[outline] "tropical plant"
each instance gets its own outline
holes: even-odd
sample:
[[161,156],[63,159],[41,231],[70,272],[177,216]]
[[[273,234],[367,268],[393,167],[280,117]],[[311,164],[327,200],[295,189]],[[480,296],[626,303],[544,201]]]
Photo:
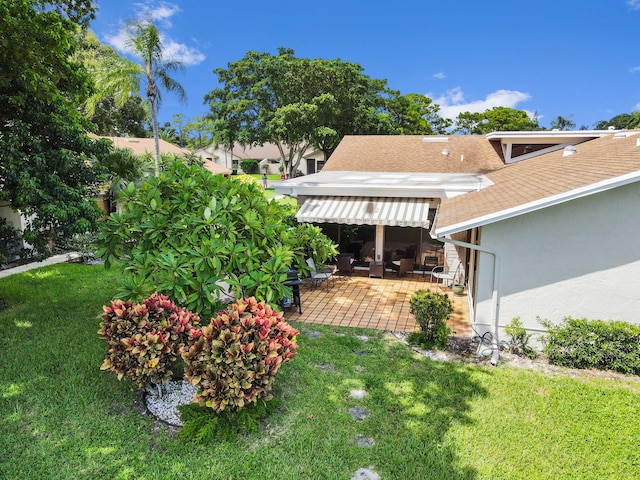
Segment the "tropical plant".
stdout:
[[410,313],[414,315],[420,328],[419,343],[427,347],[438,347],[443,348],[447,346],[450,330],[446,325],[449,316],[453,311],[453,307],[451,301],[447,295],[425,290],[419,290],[414,293],[410,299]]
[[138,387],[143,388],[149,384],[163,384],[173,373],[171,368],[179,357],[181,349],[200,321],[199,317],[185,309],[179,308],[165,296],[155,292],[139,304],[135,304],[131,301],[113,300],[109,306],[103,306],[102,320],[98,333],[108,344],[109,350],[101,367],[102,370],[108,370],[116,374],[119,380],[126,378],[134,382]]
[[142,64],[138,65],[138,73],[146,82],[146,97],[150,105],[152,129],[155,142],[155,175],[160,176],[160,155],[158,121],[158,113],[161,103],[161,87],[168,92],[173,92],[177,94],[180,101],[186,101],[185,89],[170,75],[175,72],[183,70],[184,66],[181,62],[174,60],[165,60],[160,32],[152,20],[147,19],[133,22],[127,25],[127,29],[129,37],[127,44],[142,60]]
[[251,297],[230,305],[207,325],[191,333],[186,346],[182,350],[182,357],[185,363],[185,379],[200,388],[194,400],[202,406],[210,407],[218,413],[228,410],[240,410],[249,404],[272,399],[271,394],[275,377],[281,365],[294,357],[297,349],[296,338],[299,332],[284,321],[282,312],[276,312],[270,306]]
[[278,300],[291,295],[289,287],[285,286],[286,274],[294,259],[293,249],[299,242],[295,230],[283,221],[289,210],[267,200],[259,184],[214,175],[199,167],[173,162],[160,177],[149,177],[138,187],[130,183],[122,194],[123,211],[113,214],[104,222],[98,239],[100,248],[98,255],[104,259],[107,269],[118,259],[124,274],[119,298],[142,298],[157,290],[166,294],[178,304],[207,317],[215,315],[230,293],[237,297],[254,296],[260,300],[275,304]]
[[247,160],[242,160],[240,163],[240,167],[244,173],[249,174],[255,174],[259,172],[259,164],[257,160],[251,159],[245,159]]

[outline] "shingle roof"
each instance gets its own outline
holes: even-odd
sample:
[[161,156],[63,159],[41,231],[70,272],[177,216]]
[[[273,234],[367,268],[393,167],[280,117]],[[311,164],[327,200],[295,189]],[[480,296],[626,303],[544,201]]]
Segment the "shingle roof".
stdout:
[[567,200],[582,189],[595,188],[599,183],[609,181],[614,185],[613,180],[626,175],[637,173],[640,181],[640,148],[637,144],[640,130],[613,134],[576,145],[576,154],[563,157],[563,150],[557,151],[510,165],[498,171],[488,174],[488,178],[495,183],[490,187],[443,201],[437,219],[436,231],[440,233],[450,233],[493,222],[505,216],[514,216],[527,211]]
[[[96,138],[104,138],[112,141],[115,148],[128,149],[132,150],[135,155],[142,155],[146,153],[154,153],[155,149],[154,138],[142,138],[120,137],[100,136]],[[170,153],[178,155],[188,154],[188,150],[179,147],[163,140],[159,139],[161,153]]]
[[[499,144],[495,146],[483,136],[457,136],[387,135],[359,135],[357,136],[345,136],[325,165],[323,171],[411,172],[448,173],[462,173],[481,174],[490,172],[504,167]],[[446,148],[448,155],[442,153]]]

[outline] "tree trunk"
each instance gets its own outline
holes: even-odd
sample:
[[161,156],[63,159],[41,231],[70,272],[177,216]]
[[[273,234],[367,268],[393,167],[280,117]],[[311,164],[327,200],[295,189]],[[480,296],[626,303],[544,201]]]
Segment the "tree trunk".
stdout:
[[160,176],[160,154],[159,135],[158,130],[157,111],[155,99],[150,100],[151,105],[152,125],[152,129],[154,138],[155,148],[154,169],[156,178]]

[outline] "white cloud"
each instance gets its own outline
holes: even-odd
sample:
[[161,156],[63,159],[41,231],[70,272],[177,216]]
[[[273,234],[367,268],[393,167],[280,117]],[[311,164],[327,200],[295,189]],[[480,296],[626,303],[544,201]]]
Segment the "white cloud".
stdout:
[[[166,59],[182,62],[186,66],[196,65],[201,63],[206,58],[204,54],[195,48],[190,47],[173,39],[161,31],[161,40],[163,47],[163,53]],[[150,19],[159,24],[159,28],[162,30],[170,29],[172,25],[169,19],[174,15],[181,11],[180,6],[166,2],[151,2],[142,3],[134,3],[135,7],[139,10],[138,19]],[[126,26],[122,26],[116,34],[106,36],[106,42],[120,52],[135,56],[131,48],[127,45],[129,37],[126,30]]]
[[204,61],[205,55],[199,51],[184,44],[176,42],[170,39],[163,39],[164,55],[165,53],[167,59],[174,60],[182,62],[186,66],[197,65]]
[[[501,90],[488,94],[485,99],[472,101],[465,101],[464,94],[460,86],[449,90],[443,95],[436,97],[427,94],[434,102],[440,106],[440,115],[445,118],[453,119],[463,112],[480,113],[495,107],[500,107],[515,108],[520,103],[528,100],[532,97],[528,94],[514,90]],[[527,112],[531,118],[534,112]]]
[[[640,66],[638,66],[630,68],[630,72],[633,73],[640,72]],[[639,1],[640,3],[640,0],[638,0]]]
[[630,9],[635,10],[640,10],[640,0],[628,0],[627,3]]
[[443,72],[438,72],[433,75],[434,78],[439,79],[444,79],[446,78],[446,74]]
[[180,7],[177,5],[162,1],[156,2],[151,1],[146,3],[136,3],[134,4],[140,11],[138,15],[139,18],[147,18],[157,22],[161,23],[168,28],[172,25],[169,20],[172,16],[181,11]]

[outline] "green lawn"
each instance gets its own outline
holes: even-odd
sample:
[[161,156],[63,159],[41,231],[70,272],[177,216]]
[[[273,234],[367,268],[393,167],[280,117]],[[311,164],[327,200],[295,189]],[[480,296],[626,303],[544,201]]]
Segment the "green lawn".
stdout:
[[[384,479],[569,479],[640,478],[640,422],[640,385],[634,382],[556,376],[503,366],[495,368],[436,362],[414,354],[402,344],[373,331],[341,329],[299,324],[299,356],[283,367],[276,382],[278,407],[258,433],[229,442],[201,445],[191,445],[154,428],[152,419],[134,408],[138,393],[111,374],[98,370],[106,349],[97,333],[102,304],[107,303],[116,289],[115,273],[105,272],[102,267],[64,264],[0,279],[0,295],[8,304],[0,317],[0,479],[349,479],[360,467],[371,467]],[[356,405],[370,411],[368,419],[352,420],[348,410]],[[363,448],[353,440],[359,435],[374,439],[375,445]],[[369,393],[363,400],[349,397],[351,389],[364,389]],[[319,338],[308,338],[309,331],[321,331]],[[368,335],[368,342],[355,335]]]

